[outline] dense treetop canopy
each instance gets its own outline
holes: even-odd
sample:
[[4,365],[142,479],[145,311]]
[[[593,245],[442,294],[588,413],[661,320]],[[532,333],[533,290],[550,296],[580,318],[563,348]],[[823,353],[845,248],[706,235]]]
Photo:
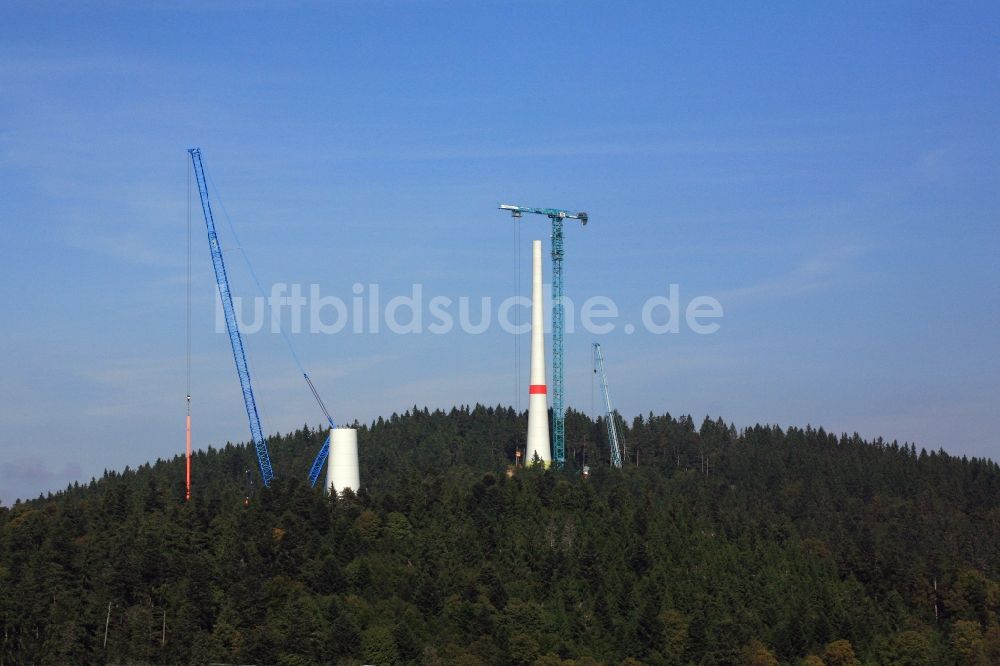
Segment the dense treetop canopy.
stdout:
[[0,663],[481,664],[1000,664],[1000,471],[996,463],[816,430],[759,425],[739,431],[719,420],[647,415],[625,427],[630,462],[620,471],[608,466],[604,424],[571,410],[567,416],[567,463],[564,469],[508,469],[525,431],[526,417],[508,408],[475,406],[445,412],[417,409],[358,427],[363,489],[334,499],[304,481],[326,432],[308,427],[270,440],[277,479],[269,490],[246,483],[258,478],[252,446],[230,444],[195,454],[193,501],[184,502],[182,457],[112,473],[84,485],[0,510]]

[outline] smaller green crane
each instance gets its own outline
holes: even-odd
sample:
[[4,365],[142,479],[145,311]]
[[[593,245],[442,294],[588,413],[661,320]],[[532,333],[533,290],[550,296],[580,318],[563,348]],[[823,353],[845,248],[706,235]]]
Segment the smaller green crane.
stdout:
[[564,391],[564,333],[563,278],[562,267],[564,255],[563,238],[563,222],[567,219],[577,219],[585,226],[589,219],[587,212],[573,212],[560,209],[526,207],[501,203],[499,209],[509,211],[515,219],[521,218],[524,213],[544,215],[550,218],[552,225],[552,249],[551,253],[553,266],[552,293],[553,321],[552,325],[553,343],[553,429],[552,450],[554,462],[560,467],[565,464],[565,414]]
[[606,419],[610,452],[610,463],[613,467],[621,469],[623,463],[623,458],[627,457],[624,438],[619,433],[617,421],[617,414],[612,405],[609,393],[603,354],[600,344],[596,342],[593,344],[594,366],[594,373],[599,376],[602,394],[605,403]]

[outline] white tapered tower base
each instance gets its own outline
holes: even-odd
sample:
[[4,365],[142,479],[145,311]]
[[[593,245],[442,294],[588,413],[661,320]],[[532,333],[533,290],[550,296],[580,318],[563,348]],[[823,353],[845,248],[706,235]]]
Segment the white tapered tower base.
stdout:
[[330,433],[330,447],[327,464],[326,488],[328,492],[341,493],[348,488],[355,492],[359,491],[360,483],[357,437],[357,430],[353,428],[331,428]]
[[544,345],[544,322],[542,292],[542,244],[540,240],[534,240],[532,244],[532,301],[531,350],[527,444],[525,465],[533,464],[537,459],[547,467],[551,462],[551,450],[549,430]]
[[[525,465],[532,465],[537,461],[548,467],[551,463],[551,452],[547,404],[547,399],[544,393],[529,394],[528,431]],[[544,390],[544,384],[540,388]]]

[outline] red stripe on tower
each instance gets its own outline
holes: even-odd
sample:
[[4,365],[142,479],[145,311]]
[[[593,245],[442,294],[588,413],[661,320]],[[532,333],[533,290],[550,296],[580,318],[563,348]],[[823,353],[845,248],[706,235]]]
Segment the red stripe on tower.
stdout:
[[533,384],[529,386],[529,394],[547,394],[547,386],[544,384]]

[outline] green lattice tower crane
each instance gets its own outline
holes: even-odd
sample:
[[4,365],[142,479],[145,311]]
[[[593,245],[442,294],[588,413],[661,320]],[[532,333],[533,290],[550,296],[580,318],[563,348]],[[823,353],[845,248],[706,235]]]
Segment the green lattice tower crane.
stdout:
[[551,220],[552,226],[551,238],[552,242],[552,317],[553,395],[553,431],[552,448],[553,460],[560,468],[565,464],[565,413],[564,390],[564,336],[563,277],[562,268],[564,256],[563,225],[565,219],[577,219],[585,226],[589,220],[587,212],[573,212],[560,209],[523,207],[515,205],[501,204],[499,208],[510,212],[514,218],[520,218],[525,213],[545,215]]

